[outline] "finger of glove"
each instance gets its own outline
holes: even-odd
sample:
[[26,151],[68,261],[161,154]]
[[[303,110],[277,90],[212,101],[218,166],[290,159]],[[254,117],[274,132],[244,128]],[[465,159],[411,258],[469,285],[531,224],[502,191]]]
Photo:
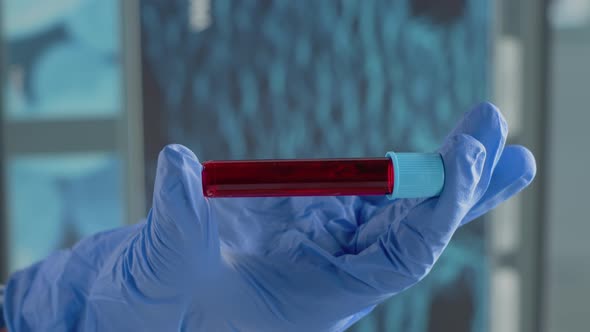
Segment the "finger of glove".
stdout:
[[505,148],[499,161],[492,175],[490,183],[486,192],[476,205],[470,210],[466,217],[462,220],[461,225],[467,224],[474,219],[484,214],[506,200],[518,193],[530,184],[535,176],[536,172],[536,166],[534,157],[530,151],[523,147],[513,145]]
[[371,285],[382,292],[394,293],[403,290],[419,280],[428,272],[447,244],[460,222],[477,201],[477,188],[485,173],[490,171],[485,169],[486,157],[486,149],[481,143],[470,135],[460,134],[449,139],[440,151],[444,162],[446,175],[445,186],[439,197],[426,200],[414,207],[403,218],[397,218],[394,210],[390,209],[392,215],[382,215],[389,223],[388,229],[371,245],[356,255],[348,255],[343,258],[357,278]]
[[502,154],[505,144],[508,131],[507,123],[497,107],[487,101],[478,105],[464,115],[462,119],[449,135],[451,137],[461,134],[466,134],[472,136],[484,146],[486,151],[486,160],[484,166],[485,172],[483,172],[477,194],[481,197],[487,189],[491,179],[492,174]]
[[188,255],[193,260],[208,258],[218,255],[219,247],[219,241],[217,225],[211,215],[209,203],[203,195],[201,177],[202,166],[196,156],[186,147],[179,145],[169,145],[162,150],[159,156],[153,199],[153,204],[147,223],[149,231],[151,245],[155,250],[162,265],[175,258],[184,258]]

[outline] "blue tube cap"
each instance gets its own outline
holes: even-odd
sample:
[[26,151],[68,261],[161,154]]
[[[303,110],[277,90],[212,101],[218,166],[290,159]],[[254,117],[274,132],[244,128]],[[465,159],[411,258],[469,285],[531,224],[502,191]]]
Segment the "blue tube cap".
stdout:
[[437,153],[399,153],[389,152],[385,155],[392,160],[394,171],[394,185],[393,192],[386,196],[390,199],[405,198],[417,198],[439,196],[444,186],[445,173],[441,155]]

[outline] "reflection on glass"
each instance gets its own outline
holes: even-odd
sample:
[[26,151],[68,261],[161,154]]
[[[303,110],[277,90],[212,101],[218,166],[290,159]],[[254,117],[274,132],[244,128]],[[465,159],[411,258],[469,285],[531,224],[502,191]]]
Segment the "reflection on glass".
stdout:
[[1,4],[5,48],[7,53],[7,68],[4,94],[6,101],[5,111],[10,119],[19,118],[91,117],[112,115],[120,110],[121,92],[119,30],[118,1],[112,0],[4,0]]
[[16,157],[9,160],[7,167],[7,191],[9,218],[11,222],[9,226],[9,269],[13,271],[26,266],[44,257],[53,250],[70,246],[82,237],[107,229],[121,226],[123,222],[123,211],[120,173],[120,163],[115,154],[82,154],[78,155]]

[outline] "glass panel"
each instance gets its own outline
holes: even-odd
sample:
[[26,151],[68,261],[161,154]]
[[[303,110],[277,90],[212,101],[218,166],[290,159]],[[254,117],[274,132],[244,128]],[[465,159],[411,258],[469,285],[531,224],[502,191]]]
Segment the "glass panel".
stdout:
[[91,117],[112,115],[121,110],[121,69],[119,31],[118,0],[6,0],[2,2],[3,39],[7,54],[4,92],[6,113],[9,119],[26,118]]
[[115,154],[77,154],[75,155],[52,155],[17,157],[9,159],[7,167],[7,189],[9,220],[9,270],[13,271],[26,266],[44,257],[53,250],[71,246],[80,238],[99,231],[123,225],[123,212],[120,162]]

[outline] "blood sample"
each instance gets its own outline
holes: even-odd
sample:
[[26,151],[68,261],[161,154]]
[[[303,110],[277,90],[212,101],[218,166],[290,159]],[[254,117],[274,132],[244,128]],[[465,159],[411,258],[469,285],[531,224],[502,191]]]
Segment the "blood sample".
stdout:
[[350,195],[386,195],[391,198],[427,197],[439,195],[444,183],[444,172],[440,154],[398,153],[389,152],[384,158],[314,159],[253,160],[231,161],[208,161],[203,164],[202,176],[203,194],[208,197],[258,197],[281,196],[327,196]]

